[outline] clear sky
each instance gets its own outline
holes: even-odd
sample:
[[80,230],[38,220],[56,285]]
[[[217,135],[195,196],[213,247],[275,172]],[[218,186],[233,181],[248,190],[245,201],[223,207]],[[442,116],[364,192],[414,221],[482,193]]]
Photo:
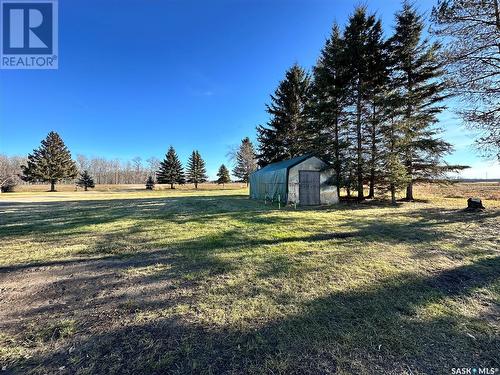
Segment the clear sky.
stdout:
[[[356,5],[362,3],[381,17],[387,34],[392,32],[393,13],[400,7],[399,1],[377,0],[366,1],[330,0],[275,1],[265,0],[59,0],[59,70],[0,70],[0,152],[10,154],[28,154],[51,129],[59,132],[74,155],[101,156],[126,160],[138,156],[163,158],[169,145],[174,145],[184,163],[193,149],[198,149],[207,162],[209,175],[213,178],[220,163],[227,163],[226,156],[229,147],[238,143],[245,135],[255,139],[255,126],[266,121],[265,104],[287,68],[296,62],[309,69],[315,62],[334,21],[343,24]],[[446,129],[444,137],[455,145],[456,151],[446,161],[475,166],[464,175],[471,177],[500,177],[500,168],[478,158],[471,146],[472,136],[450,112],[443,115],[442,127]],[[420,10],[428,14],[435,0],[417,1]]]

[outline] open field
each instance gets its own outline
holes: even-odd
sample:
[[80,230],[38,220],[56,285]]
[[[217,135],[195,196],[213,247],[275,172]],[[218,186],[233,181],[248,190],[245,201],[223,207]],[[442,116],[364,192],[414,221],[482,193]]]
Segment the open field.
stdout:
[[[424,200],[393,207],[378,201],[312,209],[282,209],[247,199],[245,189],[160,190],[151,192],[126,188],[107,191],[20,192],[0,195],[0,365],[5,373],[20,374],[147,374],[242,374],[450,374],[453,367],[500,367],[500,201],[498,184],[460,184],[448,189],[425,185],[417,187],[416,196]],[[469,194],[486,198],[484,213],[463,212]]]

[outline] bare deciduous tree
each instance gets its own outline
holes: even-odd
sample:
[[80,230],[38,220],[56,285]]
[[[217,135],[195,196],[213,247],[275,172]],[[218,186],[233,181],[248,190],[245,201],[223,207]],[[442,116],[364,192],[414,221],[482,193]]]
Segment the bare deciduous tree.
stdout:
[[0,192],[6,192],[11,191],[15,186],[21,182],[19,176],[21,173],[21,165],[26,162],[26,158],[19,156],[8,156],[0,153]]
[[433,8],[432,17],[434,24],[432,30],[434,34],[442,38],[446,48],[445,62],[447,67],[448,75],[454,91],[461,99],[459,113],[467,124],[480,132],[477,144],[482,154],[486,156],[495,156],[500,160],[500,13],[499,0],[438,0],[437,6]]

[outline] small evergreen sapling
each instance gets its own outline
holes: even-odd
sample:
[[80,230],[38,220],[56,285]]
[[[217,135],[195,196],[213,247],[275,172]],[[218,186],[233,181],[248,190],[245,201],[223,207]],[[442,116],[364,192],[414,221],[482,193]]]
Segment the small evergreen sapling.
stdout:
[[153,190],[155,185],[154,178],[153,180],[152,176],[149,176],[146,182],[146,190]]
[[219,169],[217,175],[218,176],[217,183],[223,185],[224,188],[225,184],[231,182],[230,178],[229,171],[225,165],[223,164],[222,164]]
[[94,188],[95,186],[93,179],[85,169],[80,175],[80,177],[77,182],[77,186],[83,187],[86,192],[89,188]]

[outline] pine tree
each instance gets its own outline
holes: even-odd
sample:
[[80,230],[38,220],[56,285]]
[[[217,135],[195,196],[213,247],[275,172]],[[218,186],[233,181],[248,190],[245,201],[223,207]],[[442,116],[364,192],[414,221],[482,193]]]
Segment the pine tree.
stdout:
[[396,192],[407,186],[410,180],[404,161],[404,151],[406,147],[405,129],[402,110],[403,110],[403,101],[394,82],[390,79],[387,86],[388,90],[384,92],[386,96],[385,102],[384,119],[380,126],[381,132],[381,158],[382,163],[379,171],[378,171],[382,186],[385,190],[390,192],[392,205],[396,205]]
[[375,186],[382,160],[380,148],[382,139],[381,132],[381,127],[384,121],[385,107],[387,103],[387,96],[389,80],[389,70],[387,44],[383,39],[381,22],[377,20],[369,32],[367,43],[368,55],[367,68],[368,72],[367,91],[367,127],[369,143],[369,155],[368,159],[369,173],[369,192],[367,198],[374,198],[375,194]]
[[356,153],[356,182],[358,200],[364,199],[364,171],[366,147],[367,142],[363,125],[367,124],[366,114],[367,106],[367,98],[369,94],[370,84],[370,73],[369,68],[370,52],[370,35],[378,23],[374,15],[367,15],[365,7],[358,7],[350,18],[344,33],[347,60],[346,62],[349,69],[350,76],[351,110],[351,115],[355,137]]
[[310,146],[309,153],[317,155],[333,165],[336,179],[337,192],[340,197],[340,187],[346,187],[346,180],[344,173],[346,169],[345,156],[349,145],[344,133],[344,128],[347,123],[345,108],[348,100],[347,79],[347,72],[348,68],[346,63],[345,46],[339,27],[335,23],[330,37],[323,48],[319,59],[313,70],[313,81],[311,89],[311,99],[309,105],[310,118],[309,133]]
[[155,184],[154,180],[152,176],[149,176],[146,182],[146,190],[153,190],[155,185]]
[[293,65],[285,74],[285,79],[279,83],[278,87],[273,95],[271,95],[271,104],[267,105],[266,110],[270,117],[266,126],[258,126],[257,129],[259,145],[258,163],[262,166],[275,162],[298,156],[304,153],[305,145],[305,133],[307,125],[307,117],[306,106],[309,98],[310,78],[304,69],[297,65]]
[[225,165],[223,164],[222,164],[219,169],[217,175],[218,177],[217,182],[218,184],[222,184],[223,186],[223,188],[225,184],[231,182],[230,178],[229,171]]
[[424,26],[423,19],[409,3],[405,2],[402,11],[396,14],[396,24],[394,36],[390,40],[391,53],[394,64],[395,81],[402,99],[405,144],[404,153],[405,164],[410,181],[406,189],[406,200],[413,200],[413,181],[420,179],[428,179],[442,174],[446,169],[440,166],[441,158],[452,150],[452,146],[448,143],[437,137],[439,131],[433,126],[437,121],[437,115],[445,108],[440,104],[447,96],[443,93],[446,85],[441,79],[443,72],[438,61],[440,46],[436,43],[430,44],[428,40],[421,37]]
[[233,171],[233,175],[248,185],[249,177],[250,174],[257,169],[257,165],[255,152],[254,147],[252,143],[248,137],[245,137],[242,141],[240,146],[236,154],[236,165]]
[[75,162],[71,159],[71,154],[61,138],[57,133],[52,131],[47,136],[41,143],[41,146],[33,151],[33,154],[28,154],[27,166],[22,165],[23,173],[23,180],[34,182],[39,181],[50,182],[51,186],[51,192],[55,191],[55,184],[62,179],[68,179],[76,177],[78,172]]
[[77,182],[77,186],[83,187],[86,192],[89,188],[94,188],[95,186],[93,179],[89,174],[87,170],[84,170],[80,175],[80,177]]
[[197,150],[194,150],[188,161],[187,174],[187,178],[188,182],[193,183],[196,189],[198,188],[198,184],[205,182],[207,178],[205,166],[205,162],[204,161]]
[[165,158],[160,164],[160,168],[157,172],[157,179],[158,183],[166,184],[170,184],[171,189],[174,189],[174,184],[185,184],[185,179],[182,165],[176,153],[174,148],[170,146]]

